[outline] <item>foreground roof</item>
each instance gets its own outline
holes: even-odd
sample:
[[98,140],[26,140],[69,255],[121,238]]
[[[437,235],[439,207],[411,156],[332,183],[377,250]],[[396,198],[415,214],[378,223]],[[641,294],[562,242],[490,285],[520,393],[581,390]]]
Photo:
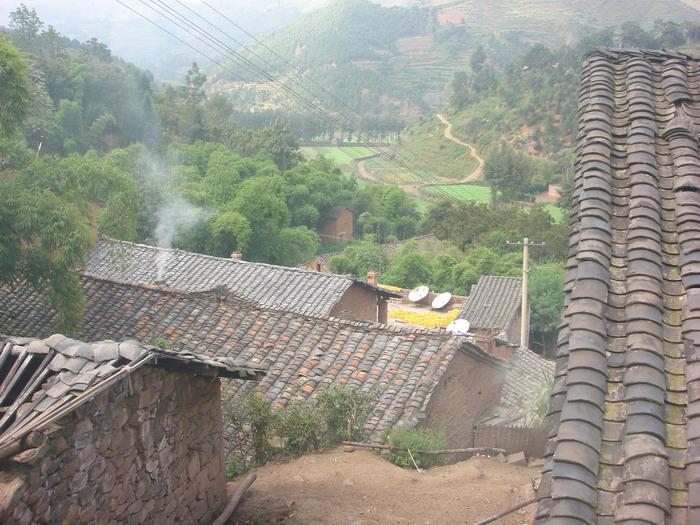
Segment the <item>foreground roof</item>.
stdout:
[[555,384],[550,404],[550,440],[537,513],[537,522],[570,523],[700,523],[700,158],[697,133],[700,128],[700,61],[684,54],[648,51],[598,50],[585,60],[579,106],[579,128],[571,235],[566,282],[566,305],[560,331]]
[[[81,327],[81,337],[89,339],[114,339],[133,338],[143,341],[164,339],[172,343],[172,350],[198,352],[218,357],[233,357],[264,368],[267,373],[258,385],[277,405],[284,405],[291,399],[303,399],[312,395],[319,389],[335,385],[359,388],[376,396],[377,401],[365,427],[374,439],[380,439],[383,432],[398,423],[415,424],[422,419],[433,391],[456,353],[463,352],[489,366],[501,366],[501,362],[467,342],[465,338],[452,336],[443,330],[406,329],[374,323],[305,316],[290,311],[263,309],[220,289],[205,292],[187,293],[85,277],[82,281],[87,303]],[[0,331],[45,336],[55,319],[55,313],[45,307],[41,297],[27,285],[13,289],[0,288]],[[230,388],[233,393],[241,393],[251,387],[244,382],[232,381]]]
[[488,276],[490,275],[480,276],[478,283],[472,286],[468,299],[458,317],[469,321],[472,328],[477,329],[504,329],[509,327],[519,312],[521,301],[521,279],[516,277]]
[[285,309],[308,315],[330,315],[333,308],[354,283],[373,289],[382,296],[394,295],[345,276],[314,272],[295,268],[221,258],[179,250],[162,248],[103,238],[96,243],[88,255],[84,270],[85,275],[135,284],[152,285],[162,285],[174,290],[189,292],[209,290],[217,286],[221,286],[262,307],[269,308]]
[[264,374],[263,369],[250,367],[229,358],[214,358],[188,352],[179,353],[150,346],[142,346],[135,341],[84,343],[57,334],[42,340],[22,338],[6,338],[0,346],[0,407],[2,414],[0,421],[0,448],[18,440],[28,433],[45,427],[57,418],[72,411],[112,383],[123,378],[144,365],[158,366],[162,368],[202,375],[259,380]]

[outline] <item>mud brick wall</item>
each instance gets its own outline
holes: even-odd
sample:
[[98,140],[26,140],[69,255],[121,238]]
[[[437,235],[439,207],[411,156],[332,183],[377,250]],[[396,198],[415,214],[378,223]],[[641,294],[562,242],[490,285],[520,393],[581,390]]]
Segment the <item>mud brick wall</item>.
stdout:
[[443,433],[447,448],[460,448],[473,446],[473,426],[477,419],[485,410],[498,404],[505,374],[502,368],[458,352],[433,393],[426,411],[427,418],[419,425]]
[[223,464],[222,427],[219,380],[143,367],[64,418],[47,431],[48,441],[39,448],[23,452],[0,467],[0,524],[54,523],[211,523],[225,505],[225,482]]

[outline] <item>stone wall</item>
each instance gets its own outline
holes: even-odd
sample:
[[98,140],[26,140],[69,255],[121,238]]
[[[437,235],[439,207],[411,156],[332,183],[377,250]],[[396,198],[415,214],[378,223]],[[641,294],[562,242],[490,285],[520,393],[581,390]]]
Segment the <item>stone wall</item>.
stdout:
[[223,508],[225,501],[225,482],[223,462],[222,427],[219,380],[143,367],[64,418],[47,432],[48,440],[42,447],[25,452],[4,463],[0,472],[0,523],[152,523],[210,523]]

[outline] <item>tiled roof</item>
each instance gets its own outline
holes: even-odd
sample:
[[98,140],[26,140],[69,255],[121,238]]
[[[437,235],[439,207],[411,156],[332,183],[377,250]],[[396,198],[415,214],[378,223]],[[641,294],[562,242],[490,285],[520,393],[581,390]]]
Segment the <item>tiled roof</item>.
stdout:
[[21,338],[7,338],[0,346],[0,405],[2,416],[0,420],[0,447],[15,442],[31,431],[44,427],[60,415],[65,415],[96,395],[102,389],[147,364],[173,370],[186,371],[194,374],[222,376],[241,379],[260,379],[264,373],[260,368],[248,367],[229,358],[213,358],[188,352],[178,353],[149,346],[142,346],[134,341],[85,343],[58,335],[53,335],[44,340]]
[[506,373],[499,406],[490,411],[482,418],[483,422],[491,425],[502,424],[524,426],[529,426],[523,414],[523,402],[532,397],[536,390],[543,381],[551,380],[554,374],[555,363],[544,358],[529,349],[522,347],[518,347],[510,358],[506,359]]
[[587,57],[583,69],[579,103],[579,127],[570,246],[566,282],[566,304],[559,337],[555,385],[550,404],[550,438],[537,515],[539,523],[700,523],[700,158],[697,133],[700,128],[700,61],[680,53],[624,50],[597,50]]
[[289,310],[308,315],[329,314],[346,292],[354,283],[371,288],[381,295],[392,295],[366,284],[344,276],[314,272],[293,268],[221,258],[172,249],[168,249],[102,238],[89,253],[84,270],[85,275],[135,284],[162,285],[174,290],[189,292],[205,291],[221,286],[262,307]]
[[472,286],[468,299],[458,317],[469,321],[472,328],[477,329],[503,329],[508,328],[519,311],[521,302],[521,279],[516,277],[489,276],[480,276],[478,283]]
[[[281,405],[293,398],[307,398],[319,389],[333,385],[355,387],[376,395],[377,402],[365,426],[374,440],[380,439],[383,432],[397,423],[415,424],[423,417],[432,393],[456,352],[464,352],[489,366],[501,366],[500,362],[460,337],[454,337],[444,331],[399,328],[375,323],[304,316],[289,311],[264,309],[235,297],[223,290],[194,293],[185,293],[83,277],[83,287],[87,301],[80,336],[87,339],[114,339],[133,338],[146,342],[162,338],[172,342],[172,350],[198,352],[219,357],[234,357],[264,368],[267,375],[258,385],[272,400]],[[11,291],[6,287],[0,289],[4,308],[0,312],[0,331],[46,336],[56,316],[44,307],[41,298],[28,286],[20,286]],[[243,382],[233,381],[230,388],[236,393],[251,387]]]

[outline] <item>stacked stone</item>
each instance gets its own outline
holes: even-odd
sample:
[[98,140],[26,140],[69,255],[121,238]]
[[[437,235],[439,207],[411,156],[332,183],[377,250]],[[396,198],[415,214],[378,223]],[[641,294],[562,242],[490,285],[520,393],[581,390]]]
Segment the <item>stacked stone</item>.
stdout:
[[0,481],[0,522],[26,524],[37,522],[56,523],[211,523],[225,504],[225,483],[222,452],[222,436],[219,380],[143,367],[61,420],[49,430],[47,443],[38,449],[29,450],[13,458],[11,470],[3,472]]

